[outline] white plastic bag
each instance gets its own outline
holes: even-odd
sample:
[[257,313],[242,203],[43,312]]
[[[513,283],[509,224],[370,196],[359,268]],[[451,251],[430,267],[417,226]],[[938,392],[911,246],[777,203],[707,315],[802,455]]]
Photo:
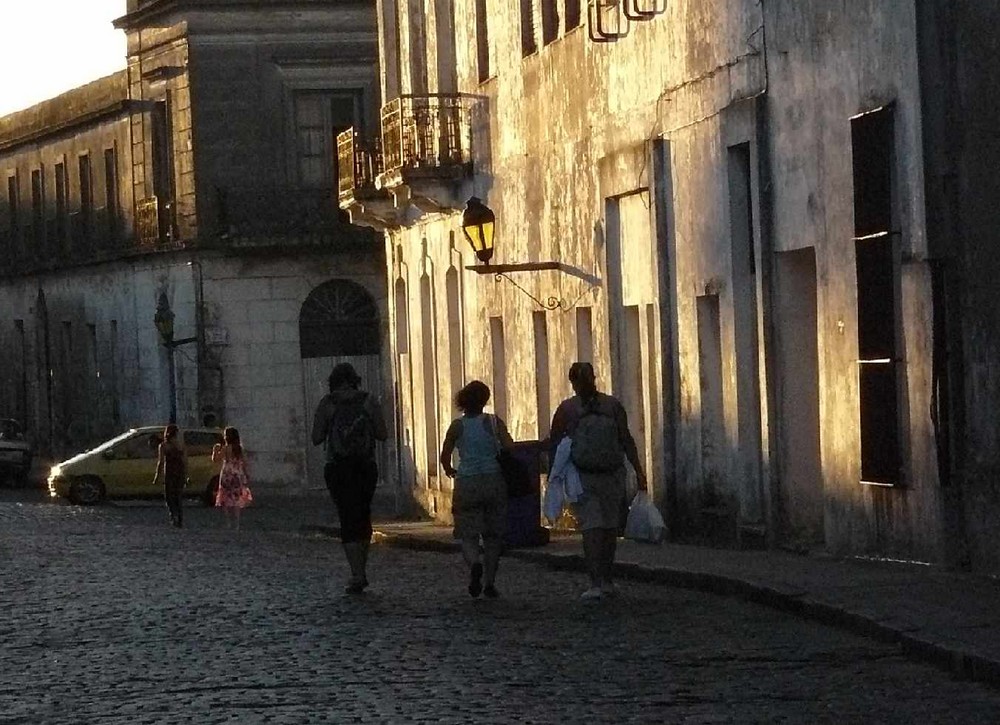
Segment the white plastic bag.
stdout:
[[654,543],[659,543],[663,540],[666,530],[664,519],[646,492],[640,490],[634,498],[630,506],[624,534],[625,538],[641,542]]
[[550,478],[547,484],[544,497],[543,508],[543,515],[553,524],[561,517],[565,502],[565,486],[562,478]]

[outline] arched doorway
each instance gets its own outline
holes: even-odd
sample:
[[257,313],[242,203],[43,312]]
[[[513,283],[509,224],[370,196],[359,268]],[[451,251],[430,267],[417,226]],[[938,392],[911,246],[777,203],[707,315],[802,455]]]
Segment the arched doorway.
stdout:
[[[326,282],[313,289],[301,306],[299,318],[299,338],[303,369],[306,416],[305,425],[307,438],[311,430],[313,414],[320,400],[328,391],[327,379],[333,367],[340,362],[350,362],[361,376],[363,387],[381,400],[386,406],[381,366],[381,328],[378,308],[370,293],[358,283],[344,279],[335,279]],[[310,486],[315,487],[324,485],[323,472],[325,453],[322,446],[313,446],[308,442],[306,456]],[[388,470],[384,460],[379,460],[383,477]]]

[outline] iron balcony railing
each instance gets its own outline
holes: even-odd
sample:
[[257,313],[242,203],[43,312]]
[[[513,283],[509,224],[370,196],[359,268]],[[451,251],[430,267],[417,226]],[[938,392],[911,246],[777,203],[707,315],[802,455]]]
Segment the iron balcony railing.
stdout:
[[405,95],[391,101],[381,108],[382,147],[385,172],[424,169],[429,170],[468,165],[472,164],[471,99],[458,95],[439,94],[423,96]]
[[367,230],[351,226],[333,198],[333,189],[329,187],[255,186],[216,187],[217,218],[216,235],[218,242],[232,246],[254,246],[323,245],[335,242],[339,246],[356,242],[370,244],[372,240]]
[[154,248],[160,246],[164,240],[164,235],[161,227],[160,210],[160,201],[157,197],[153,196],[135,202],[135,234],[137,243],[140,248]]
[[358,197],[360,192],[375,190],[375,178],[381,172],[383,162],[380,143],[377,138],[369,144],[363,143],[356,129],[352,128],[337,135],[337,142],[338,199],[343,201]]

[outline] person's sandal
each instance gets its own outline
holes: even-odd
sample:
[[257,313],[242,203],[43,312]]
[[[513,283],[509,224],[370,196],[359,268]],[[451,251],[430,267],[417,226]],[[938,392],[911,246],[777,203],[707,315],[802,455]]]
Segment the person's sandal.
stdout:
[[483,590],[482,583],[483,568],[482,564],[477,562],[471,568],[470,582],[468,586],[468,591],[471,597],[478,598]]
[[366,582],[364,579],[352,577],[345,587],[344,592],[350,594],[357,594],[363,592]]

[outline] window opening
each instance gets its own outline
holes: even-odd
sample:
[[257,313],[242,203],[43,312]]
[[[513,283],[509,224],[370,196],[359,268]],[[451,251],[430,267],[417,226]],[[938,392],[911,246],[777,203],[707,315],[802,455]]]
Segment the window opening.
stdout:
[[44,258],[45,254],[44,246],[45,232],[44,226],[45,222],[44,187],[42,169],[31,170],[31,208],[32,218],[31,241],[34,247],[33,252],[40,258]]
[[581,0],[565,0],[565,24],[566,32],[581,25],[582,21],[581,4]]
[[557,39],[559,34],[559,18],[557,4],[557,0],[541,0],[542,38],[545,46]]
[[861,477],[863,484],[892,485],[901,483],[900,409],[900,381],[897,341],[898,332],[897,295],[899,276],[894,234],[892,230],[893,212],[894,120],[891,106],[852,119],[852,148],[853,162],[858,323],[861,460]]
[[55,230],[56,242],[60,250],[65,251],[67,240],[67,217],[68,179],[66,167],[64,162],[55,163],[54,169],[55,191]]
[[525,56],[531,55],[537,51],[537,43],[535,35],[534,6],[534,0],[520,0],[521,38],[522,55]]
[[492,74],[490,62],[488,20],[486,0],[475,0],[475,6],[477,41],[478,78],[480,82],[488,80]]

